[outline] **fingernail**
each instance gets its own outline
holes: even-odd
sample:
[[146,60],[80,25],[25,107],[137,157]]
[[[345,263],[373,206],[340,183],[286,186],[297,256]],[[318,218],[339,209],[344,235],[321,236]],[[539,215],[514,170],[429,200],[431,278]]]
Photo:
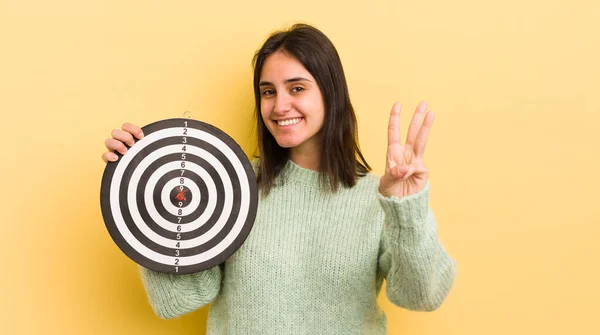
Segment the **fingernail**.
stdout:
[[144,135],[142,131],[140,131],[138,135],[139,140],[140,139],[144,137]]
[[118,160],[118,156],[116,154],[112,153],[111,153],[109,159],[111,159],[109,160],[113,162],[117,160]]

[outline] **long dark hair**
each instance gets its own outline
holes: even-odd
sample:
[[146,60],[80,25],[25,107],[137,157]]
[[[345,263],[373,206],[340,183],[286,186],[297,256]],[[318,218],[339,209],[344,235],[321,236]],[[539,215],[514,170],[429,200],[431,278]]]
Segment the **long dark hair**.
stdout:
[[257,175],[259,185],[266,196],[274,184],[275,179],[283,169],[289,158],[289,149],[280,147],[265,125],[261,112],[261,96],[259,84],[261,71],[267,57],[278,51],[282,51],[298,60],[315,79],[324,99],[325,112],[324,123],[320,132],[322,136],[320,159],[321,181],[324,186],[329,184],[332,191],[337,192],[340,181],[346,188],[354,186],[358,178],[365,175],[371,169],[360,151],[358,140],[357,120],[350,99],[347,85],[341,61],[333,44],[321,31],[307,24],[295,24],[289,29],[273,33],[256,53],[253,59],[254,71],[254,89],[260,163]]

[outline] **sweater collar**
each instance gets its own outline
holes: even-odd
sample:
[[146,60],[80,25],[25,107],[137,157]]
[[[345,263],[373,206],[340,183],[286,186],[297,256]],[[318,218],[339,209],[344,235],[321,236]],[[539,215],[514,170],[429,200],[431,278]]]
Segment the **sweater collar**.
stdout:
[[320,172],[304,168],[295,163],[291,160],[288,160],[281,172],[280,177],[283,182],[289,181],[302,184],[316,187],[320,186]]

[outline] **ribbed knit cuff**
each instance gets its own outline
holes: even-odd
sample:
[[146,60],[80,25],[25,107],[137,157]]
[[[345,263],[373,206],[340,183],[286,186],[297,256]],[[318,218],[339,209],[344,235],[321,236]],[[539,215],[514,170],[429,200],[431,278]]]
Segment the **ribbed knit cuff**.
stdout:
[[148,294],[149,299],[157,315],[162,318],[169,318],[178,316],[193,311],[202,306],[208,303],[215,297],[218,292],[220,284],[220,274],[218,266],[196,273],[181,275],[168,274],[154,271],[140,266],[140,271],[141,277]]
[[401,227],[410,227],[417,228],[423,226],[426,220],[429,208],[429,195],[430,183],[428,180],[425,187],[420,191],[414,194],[399,198],[395,196],[386,197],[378,192],[378,198],[385,214],[385,216],[393,222],[398,222]]

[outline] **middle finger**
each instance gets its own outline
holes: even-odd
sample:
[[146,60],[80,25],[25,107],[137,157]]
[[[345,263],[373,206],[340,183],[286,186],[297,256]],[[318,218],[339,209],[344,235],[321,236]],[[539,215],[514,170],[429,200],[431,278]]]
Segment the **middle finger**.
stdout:
[[413,116],[408,131],[406,143],[409,144],[414,145],[414,143],[421,127],[426,114],[425,112],[427,109],[428,103],[424,101],[419,103]]

